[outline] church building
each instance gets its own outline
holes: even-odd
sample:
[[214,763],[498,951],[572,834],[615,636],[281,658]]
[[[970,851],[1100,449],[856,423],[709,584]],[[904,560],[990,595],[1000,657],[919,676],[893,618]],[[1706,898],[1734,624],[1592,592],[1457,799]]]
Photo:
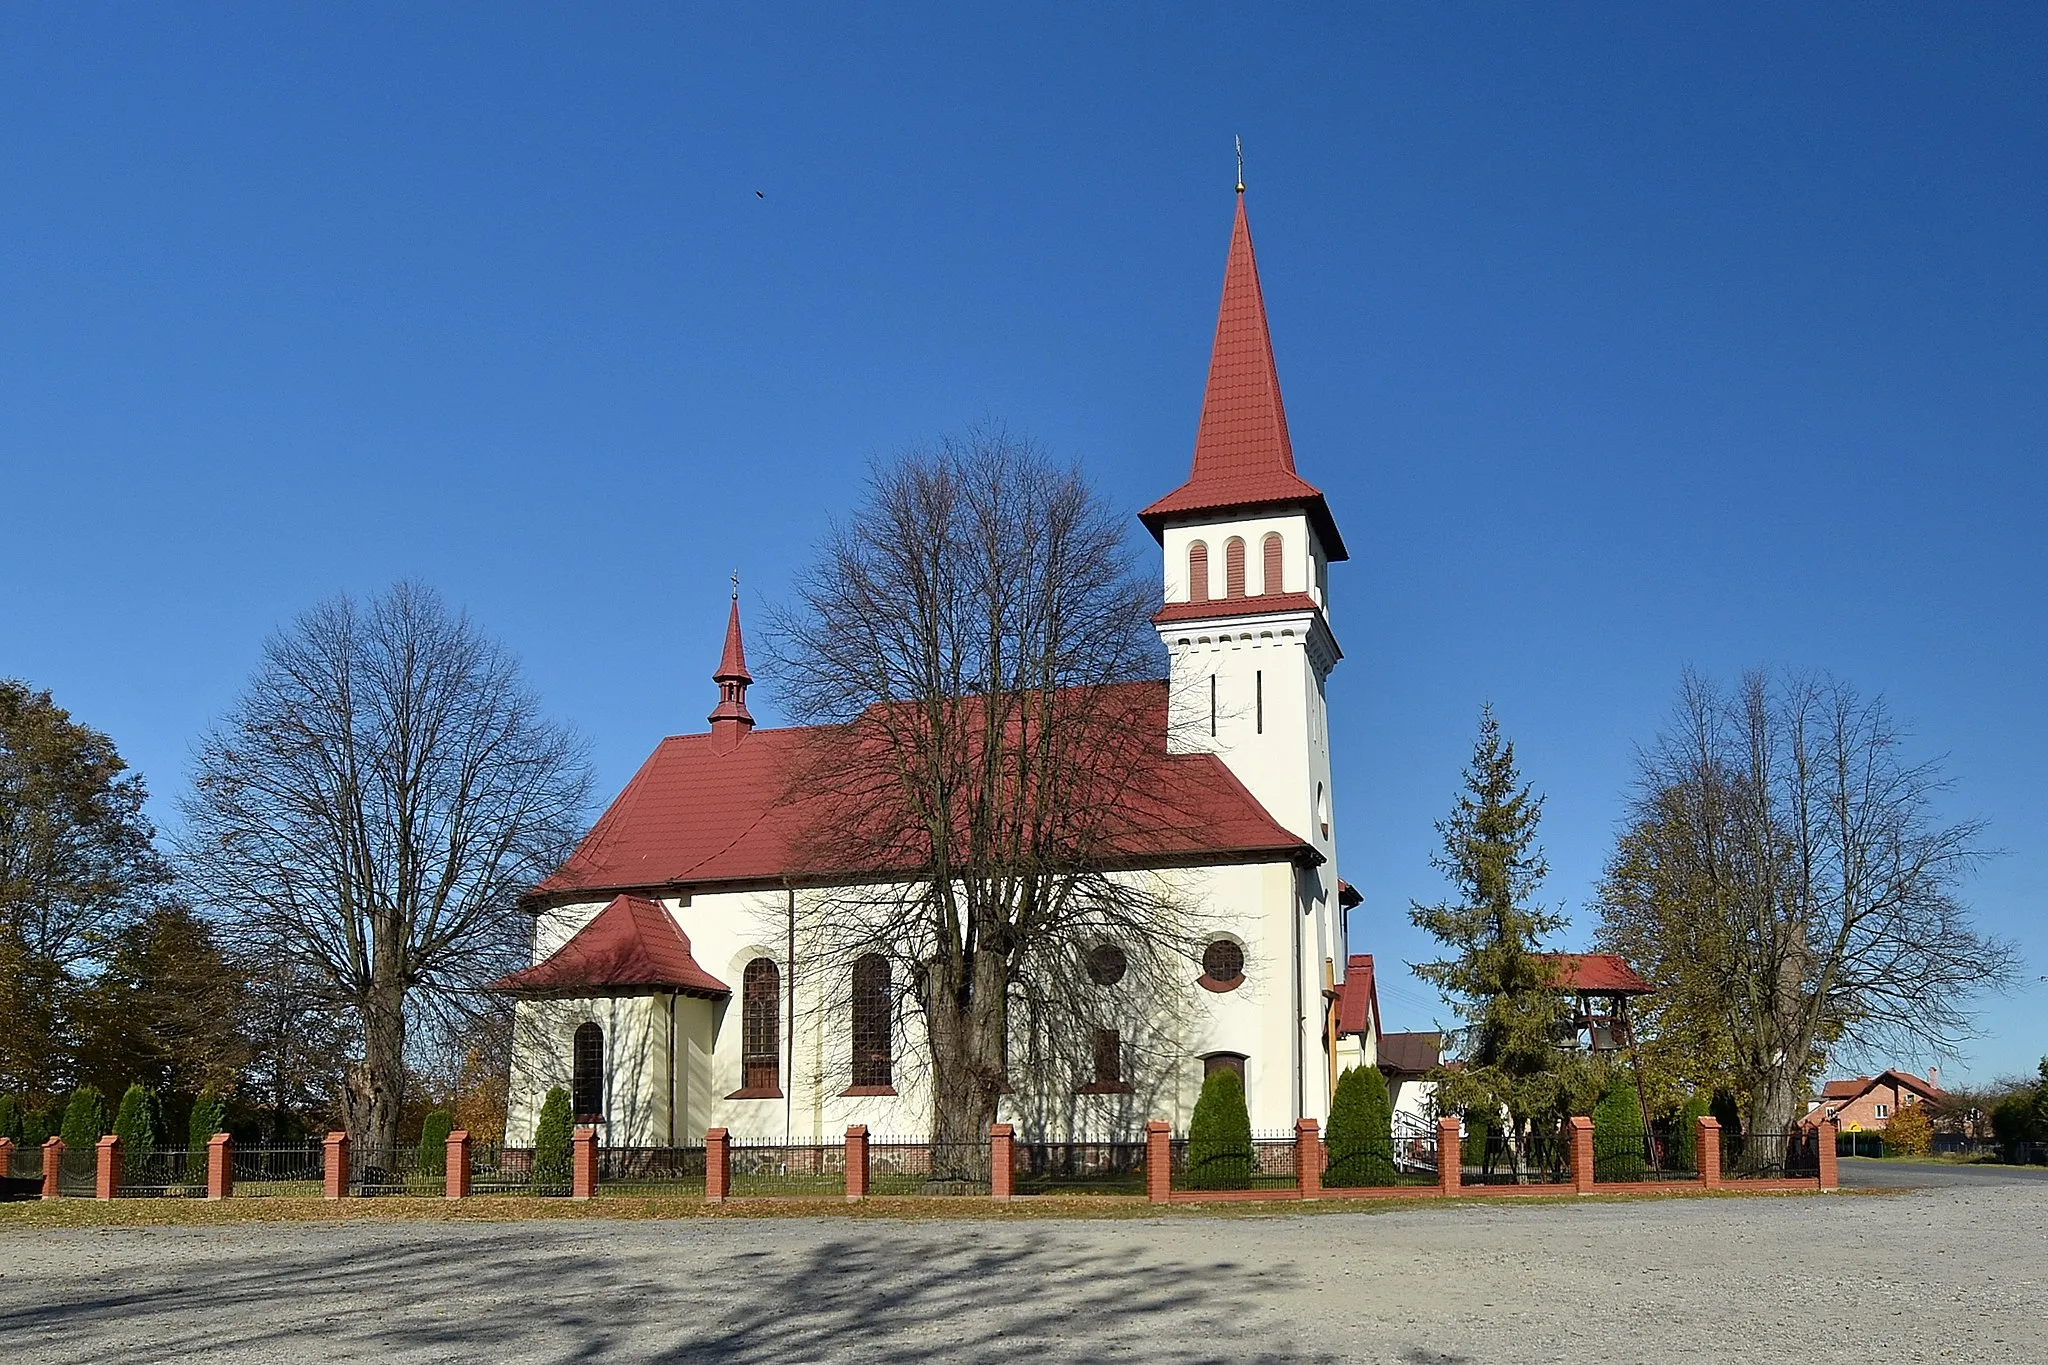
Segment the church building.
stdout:
[[[1133,785],[1187,793],[1193,817],[1154,832],[1132,858],[1140,869],[1167,878],[1212,928],[1179,998],[1149,1008],[1146,1038],[1098,1037],[1092,1071],[1056,1095],[1013,1093],[1000,1116],[1028,1137],[1123,1138],[1162,1118],[1184,1132],[1206,1075],[1222,1067],[1242,1074],[1254,1129],[1287,1130],[1301,1116],[1325,1121],[1339,1071],[1376,1060],[1380,1020],[1370,958],[1347,955],[1347,915],[1359,898],[1337,875],[1326,679],[1342,657],[1329,615],[1329,565],[1347,553],[1325,496],[1296,471],[1240,185],[1213,348],[1189,478],[1138,514],[1162,549],[1162,595],[1154,622],[1170,662],[1167,680],[1139,684],[1148,770]],[[804,864],[805,841],[784,795],[805,729],[755,726],[738,599],[729,615],[708,731],[664,738],[564,865],[532,894],[532,965],[497,984],[518,1000],[507,1143],[529,1144],[545,1094],[559,1085],[608,1146],[682,1146],[721,1126],[741,1142],[836,1142],[849,1124],[907,1137],[928,1132],[932,1107],[917,1054],[923,1027],[897,1011],[886,957],[816,961],[796,931],[800,908],[831,904],[832,880]],[[1091,958],[1096,988],[1116,990],[1116,953]]]

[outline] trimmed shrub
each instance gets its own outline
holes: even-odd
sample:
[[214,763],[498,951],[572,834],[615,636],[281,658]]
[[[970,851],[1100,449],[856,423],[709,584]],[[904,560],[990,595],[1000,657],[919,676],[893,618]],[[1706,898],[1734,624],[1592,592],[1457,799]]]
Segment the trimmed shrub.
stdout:
[[157,1142],[157,1129],[154,1097],[148,1089],[139,1083],[133,1083],[125,1090],[111,1130],[119,1138],[123,1152],[132,1160],[155,1149]]
[[1706,1096],[1695,1094],[1683,1103],[1673,1123],[1673,1130],[1667,1149],[1667,1164],[1677,1170],[1697,1169],[1697,1125],[1700,1118],[1709,1116],[1711,1103]]
[[21,1145],[39,1147],[58,1132],[60,1116],[50,1105],[37,1106],[24,1106],[21,1121]]
[[1186,1187],[1198,1190],[1250,1189],[1255,1160],[1247,1104],[1242,1079],[1234,1069],[1222,1068],[1206,1078],[1190,1124],[1187,1146]]
[[1395,1175],[1391,1101],[1383,1075],[1376,1066],[1349,1069],[1340,1077],[1332,1104],[1326,1138],[1327,1162],[1324,1184],[1334,1187],[1382,1186],[1394,1183]]
[[1626,1072],[1617,1069],[1611,1077],[1606,1092],[1592,1115],[1596,1180],[1612,1182],[1640,1181],[1645,1173],[1644,1129],[1638,1096]]
[[573,1118],[569,1093],[565,1088],[555,1087],[548,1092],[541,1109],[534,1137],[532,1184],[536,1187],[568,1187],[571,1181]]
[[64,1113],[59,1133],[68,1151],[91,1150],[108,1130],[105,1099],[97,1087],[87,1084],[72,1092]]
[[444,1174],[446,1169],[446,1143],[454,1128],[453,1116],[446,1110],[437,1109],[428,1113],[423,1121],[416,1168],[423,1174]]
[[194,1100],[188,1124],[187,1138],[189,1155],[188,1161],[198,1163],[203,1168],[210,1139],[214,1133],[224,1131],[225,1117],[225,1101],[217,1091],[208,1090],[203,1092]]
[[24,1115],[20,1104],[13,1095],[0,1095],[0,1138],[6,1138],[19,1143],[23,1136],[23,1125]]
[[1883,1143],[1887,1155],[1923,1156],[1932,1153],[1934,1132],[1928,1104],[1917,1103],[1903,1106],[1889,1121],[1883,1133]]

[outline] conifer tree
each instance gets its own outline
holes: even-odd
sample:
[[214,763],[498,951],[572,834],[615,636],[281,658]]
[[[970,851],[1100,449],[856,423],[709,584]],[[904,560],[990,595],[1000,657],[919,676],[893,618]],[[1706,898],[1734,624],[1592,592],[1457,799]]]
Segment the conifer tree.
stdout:
[[1349,1069],[1340,1077],[1332,1105],[1326,1139],[1327,1167],[1323,1183],[1333,1187],[1361,1187],[1386,1185],[1394,1183],[1392,1109],[1384,1076],[1376,1066]]
[[23,1113],[19,1103],[13,1095],[0,1095],[0,1137],[19,1142],[23,1135]]
[[1617,1068],[1610,1075],[1608,1086],[1592,1115],[1595,1156],[1595,1179],[1602,1181],[1625,1182],[1642,1180],[1645,1168],[1644,1133],[1639,1097],[1627,1071]]
[[1574,1088],[1571,1059],[1556,1046],[1570,1019],[1568,999],[1556,985],[1554,964],[1539,954],[1541,939],[1563,927],[1566,919],[1530,902],[1548,869],[1535,838],[1543,802],[1521,778],[1512,748],[1489,707],[1484,708],[1465,787],[1449,817],[1437,826],[1444,846],[1432,863],[1451,880],[1458,898],[1430,906],[1412,904],[1410,920],[1444,945],[1448,955],[1413,969],[1448,995],[1463,1026],[1451,1033],[1457,1067],[1441,1074],[1437,1100],[1443,1111],[1500,1116],[1514,1170],[1520,1175],[1532,1130],[1559,1120]]
[[108,1129],[104,1096],[97,1087],[88,1084],[80,1087],[72,1093],[65,1110],[59,1134],[70,1152],[93,1149]]
[[444,1174],[446,1169],[446,1143],[454,1128],[453,1116],[446,1110],[436,1109],[427,1114],[423,1120],[417,1158],[417,1169],[424,1174]]
[[141,1154],[153,1151],[156,1146],[155,1102],[149,1090],[139,1083],[133,1083],[125,1090],[111,1131],[119,1138],[124,1155],[131,1161],[140,1159]]
[[549,1091],[543,1102],[535,1132],[531,1181],[535,1193],[547,1193],[570,1186],[573,1136],[570,1095],[565,1088],[555,1087]]
[[223,1130],[225,1119],[225,1105],[222,1097],[218,1092],[209,1089],[201,1093],[194,1102],[188,1124],[188,1160],[203,1170],[210,1139],[214,1134]]
[[1711,1103],[1709,1097],[1701,1093],[1695,1093],[1686,1099],[1678,1112],[1670,1141],[1667,1148],[1667,1163],[1672,1169],[1683,1170],[1696,1168],[1698,1152],[1697,1143],[1698,1120],[1711,1114]]
[[1255,1157],[1243,1080],[1233,1068],[1221,1068],[1206,1078],[1191,1120],[1187,1146],[1186,1183],[1192,1190],[1249,1189]]

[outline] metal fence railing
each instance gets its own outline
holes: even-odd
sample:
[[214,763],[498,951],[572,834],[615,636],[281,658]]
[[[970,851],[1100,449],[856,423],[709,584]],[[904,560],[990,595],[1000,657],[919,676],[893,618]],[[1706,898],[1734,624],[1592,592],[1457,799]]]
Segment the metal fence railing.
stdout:
[[599,1194],[648,1197],[703,1196],[706,1185],[706,1148],[702,1145],[677,1147],[634,1147],[600,1148],[597,1153]]
[[0,1174],[19,1179],[41,1180],[43,1172],[43,1150],[39,1144],[17,1144],[12,1149],[7,1164],[7,1169]]
[[97,1183],[98,1153],[92,1146],[79,1149],[66,1147],[61,1159],[58,1190],[61,1196],[69,1198],[82,1197],[90,1198],[96,1193]]
[[907,1137],[881,1137],[868,1140],[869,1194],[880,1195],[960,1196],[989,1194],[991,1188],[990,1175],[991,1150],[987,1143],[935,1143]]
[[181,1149],[157,1149],[131,1153],[124,1152],[121,1163],[121,1182],[116,1192],[119,1197],[179,1197],[200,1198],[206,1194],[206,1154],[203,1149],[196,1153]]
[[1547,1184],[1570,1184],[1573,1180],[1569,1136],[1564,1131],[1533,1133],[1517,1144],[1506,1134],[1490,1129],[1481,1136],[1476,1134],[1466,1139],[1461,1183],[1469,1185]]
[[845,1144],[759,1144],[734,1141],[729,1146],[731,1181],[729,1194],[734,1197],[787,1196],[827,1197],[845,1193]]
[[1627,1183],[1672,1180],[1698,1181],[1699,1175],[1695,1153],[1663,1136],[1648,1131],[1640,1133],[1593,1134],[1594,1178],[1597,1183]]
[[1248,1146],[1232,1148],[1197,1144],[1186,1138],[1173,1139],[1169,1148],[1172,1158],[1170,1182],[1172,1189],[1202,1191],[1243,1190],[1271,1190],[1291,1187],[1297,1183],[1296,1163],[1297,1141],[1295,1133],[1262,1133],[1254,1131]]
[[438,1197],[445,1193],[445,1158],[438,1152],[439,1161],[421,1162],[418,1147],[402,1145],[393,1147],[352,1146],[349,1153],[349,1194],[359,1197],[399,1196]]
[[1434,1185],[1437,1180],[1437,1144],[1435,1136],[1410,1135],[1371,1141],[1340,1148],[1325,1142],[1322,1183],[1326,1189]]
[[1817,1179],[1820,1173],[1818,1130],[1807,1129],[1786,1133],[1744,1133],[1724,1131],[1721,1137],[1722,1174],[1724,1179]]
[[571,1192],[571,1174],[566,1159],[556,1164],[554,1169],[536,1171],[535,1150],[531,1147],[514,1147],[491,1143],[479,1143],[471,1146],[471,1193],[477,1195],[529,1195],[539,1197],[568,1197]]
[[324,1163],[322,1148],[318,1140],[284,1144],[233,1145],[231,1149],[235,1197],[319,1197],[323,1190]]
[[1019,1195],[1062,1194],[1110,1194],[1141,1195],[1146,1193],[1145,1143],[1141,1140],[1090,1142],[1049,1142],[1017,1140],[1012,1153],[1013,1191]]

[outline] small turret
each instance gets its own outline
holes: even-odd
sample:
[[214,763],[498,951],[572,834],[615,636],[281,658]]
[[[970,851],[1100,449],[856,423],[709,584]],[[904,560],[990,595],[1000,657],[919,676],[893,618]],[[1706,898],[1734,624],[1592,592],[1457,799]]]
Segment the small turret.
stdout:
[[752,680],[746,665],[736,590],[731,604],[722,658],[712,677],[719,687],[720,701],[709,717],[715,747],[723,751],[732,749],[755,724],[746,704],[745,693]]

